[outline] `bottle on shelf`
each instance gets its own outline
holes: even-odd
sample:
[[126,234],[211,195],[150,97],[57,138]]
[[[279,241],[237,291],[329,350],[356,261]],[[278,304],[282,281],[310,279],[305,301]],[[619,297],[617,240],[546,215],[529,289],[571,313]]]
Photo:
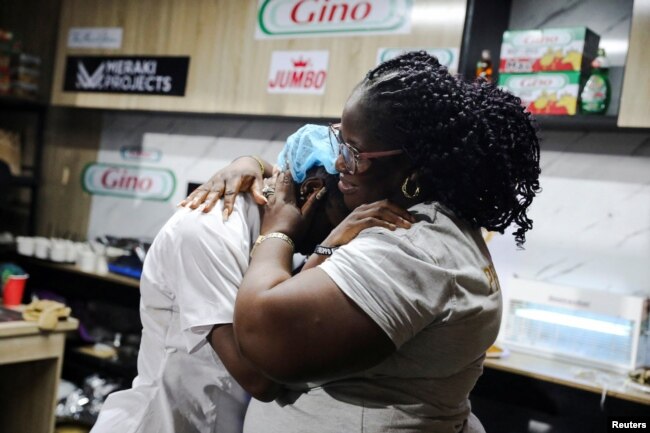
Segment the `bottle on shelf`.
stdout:
[[605,114],[610,102],[611,92],[611,88],[608,76],[609,63],[606,56],[605,49],[598,49],[598,55],[591,64],[592,68],[591,74],[588,79],[582,91],[580,104],[582,113],[587,114]]
[[481,54],[481,57],[477,63],[476,68],[476,78],[482,77],[489,81],[492,81],[493,68],[492,63],[490,50],[484,49]]

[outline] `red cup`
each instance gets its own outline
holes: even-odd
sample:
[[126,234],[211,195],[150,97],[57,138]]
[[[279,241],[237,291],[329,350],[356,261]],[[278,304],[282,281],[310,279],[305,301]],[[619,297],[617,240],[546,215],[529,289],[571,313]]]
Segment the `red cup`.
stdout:
[[23,275],[11,275],[5,283],[3,289],[3,304],[6,306],[13,306],[20,305],[24,294],[25,285],[27,280],[29,276],[27,274]]

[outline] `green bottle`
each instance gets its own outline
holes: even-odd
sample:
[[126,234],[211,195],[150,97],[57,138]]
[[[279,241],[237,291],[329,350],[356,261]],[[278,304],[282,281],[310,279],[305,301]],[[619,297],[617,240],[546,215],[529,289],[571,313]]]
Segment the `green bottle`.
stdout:
[[581,111],[585,114],[605,114],[610,103],[611,89],[608,77],[608,72],[609,64],[604,49],[598,49],[598,56],[592,63],[592,72],[585,85],[581,94]]

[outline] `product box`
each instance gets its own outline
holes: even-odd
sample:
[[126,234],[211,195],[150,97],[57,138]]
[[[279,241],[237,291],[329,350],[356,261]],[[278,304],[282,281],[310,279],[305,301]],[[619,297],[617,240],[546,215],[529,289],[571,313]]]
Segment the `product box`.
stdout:
[[580,71],[571,71],[568,72],[534,73],[528,74],[513,74],[503,73],[499,74],[499,86],[518,96],[528,111],[534,114],[543,115],[575,115],[577,111],[579,93],[581,81]]
[[499,72],[510,73],[521,73],[559,71],[582,71],[584,75],[588,74],[591,61],[596,57],[600,37],[586,27],[576,27],[574,28],[564,28],[529,30],[509,30],[504,32],[500,56]]
[[0,160],[6,163],[9,167],[11,173],[15,176],[20,175],[21,163],[21,143],[19,134],[11,131],[0,129]]

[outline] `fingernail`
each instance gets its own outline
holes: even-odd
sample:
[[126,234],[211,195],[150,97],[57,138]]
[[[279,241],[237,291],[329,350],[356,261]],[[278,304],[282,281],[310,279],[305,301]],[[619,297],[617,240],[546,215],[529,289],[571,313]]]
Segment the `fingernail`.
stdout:
[[228,212],[228,210],[227,209],[223,209],[222,215],[223,221],[227,221],[229,217]]
[[402,218],[402,222],[409,228],[413,225],[412,224],[411,222],[407,220]]
[[322,187],[319,191],[316,196],[316,200],[319,200],[323,198],[323,196],[327,193],[327,189],[326,187]]

